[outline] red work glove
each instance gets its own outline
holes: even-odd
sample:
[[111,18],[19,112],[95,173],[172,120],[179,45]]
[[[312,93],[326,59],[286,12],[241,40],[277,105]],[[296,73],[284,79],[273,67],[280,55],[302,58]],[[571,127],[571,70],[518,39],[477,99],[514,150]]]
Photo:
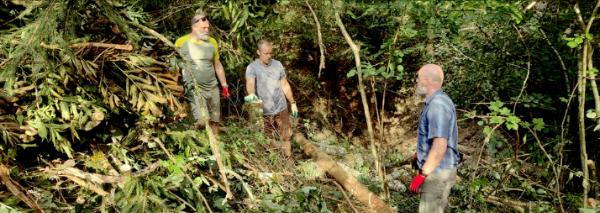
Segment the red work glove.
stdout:
[[225,98],[229,98],[230,96],[229,91],[227,86],[224,86],[223,89],[223,95]]
[[423,175],[420,170],[417,175],[414,178],[410,185],[410,188],[409,188],[411,192],[418,193],[419,191],[420,186],[423,184],[427,176]]

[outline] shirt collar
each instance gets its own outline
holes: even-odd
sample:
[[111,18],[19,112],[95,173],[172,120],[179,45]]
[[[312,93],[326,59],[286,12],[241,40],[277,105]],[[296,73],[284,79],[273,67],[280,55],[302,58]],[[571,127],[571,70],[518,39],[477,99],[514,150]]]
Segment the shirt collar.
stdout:
[[271,59],[269,64],[268,65],[263,63],[262,62],[260,59],[256,59],[256,62],[262,66],[267,67],[271,67],[269,66],[273,65],[273,59]]
[[434,97],[438,95],[443,94],[443,90],[441,89],[439,89],[436,91],[431,95],[426,98],[425,103],[425,104],[429,104],[429,103]]

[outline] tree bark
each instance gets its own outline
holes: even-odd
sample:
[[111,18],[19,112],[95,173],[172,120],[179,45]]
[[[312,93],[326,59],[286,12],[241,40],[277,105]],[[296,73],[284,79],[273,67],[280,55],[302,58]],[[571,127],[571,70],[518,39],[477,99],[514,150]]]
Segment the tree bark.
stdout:
[[349,45],[354,55],[357,72],[359,91],[364,110],[365,117],[367,125],[370,143],[370,147],[374,160],[375,164],[375,168],[380,179],[383,180],[384,176],[382,172],[381,167],[379,163],[378,153],[376,147],[373,130],[371,117],[366,95],[365,88],[363,81],[362,74],[360,56],[360,51],[359,47],[355,44],[350,36],[346,30],[337,10],[336,8],[335,15],[336,23],[337,23],[346,41]]
[[[581,65],[578,73],[579,83],[578,91],[579,95],[579,106],[578,111],[579,127],[580,157],[582,166],[583,178],[582,182],[583,192],[583,208],[588,208],[587,202],[588,194],[590,189],[589,176],[589,170],[587,164],[588,158],[587,154],[585,120],[585,107],[586,87],[588,70],[591,68],[591,54],[593,50],[589,39],[587,38],[593,22],[596,18],[596,14],[600,5],[600,0],[598,0],[587,23],[584,22],[579,6],[579,1],[575,2],[574,8],[577,18],[585,39],[583,46],[582,55],[580,61]],[[598,92],[597,85],[593,90],[595,103],[595,107],[597,114],[600,110],[600,97],[597,96]],[[595,84],[595,79],[591,79],[593,88]],[[600,123],[600,119],[596,121]]]
[[319,151],[317,147],[310,142],[301,134],[296,134],[294,137],[294,141],[298,143],[302,147],[305,154],[306,154],[315,160],[318,166],[331,176],[345,188],[348,191],[369,208],[373,212],[384,213],[393,212],[391,208],[386,205],[379,197],[370,191],[353,177],[342,169],[337,163],[326,154]]
[[309,0],[305,0],[306,5],[307,5],[310,10],[313,17],[315,21],[317,29],[318,40],[320,51],[320,60],[318,76],[319,78],[321,75],[322,69],[326,68],[325,67],[325,63],[324,46],[322,39],[322,36],[320,23],[316,14],[308,1]]
[[[580,156],[580,158],[582,165],[583,178],[582,182],[583,192],[583,206],[587,208],[586,202],[589,190],[589,174],[587,164],[587,149],[586,144],[585,111],[586,83],[586,73],[587,63],[584,61],[579,71],[579,81],[580,83],[578,89],[579,96],[578,99],[579,105],[578,109],[579,127]],[[582,60],[585,60],[587,57],[587,45],[584,45],[582,55],[583,53]]]

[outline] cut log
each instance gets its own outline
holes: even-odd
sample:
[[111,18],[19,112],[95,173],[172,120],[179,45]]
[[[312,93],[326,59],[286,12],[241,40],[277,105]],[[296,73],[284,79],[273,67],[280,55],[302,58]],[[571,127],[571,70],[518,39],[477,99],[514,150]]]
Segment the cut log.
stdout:
[[373,212],[390,213],[394,211],[388,206],[376,195],[370,191],[353,177],[347,173],[330,157],[326,154],[319,151],[316,146],[311,143],[301,134],[296,134],[294,137],[294,141],[302,147],[305,154],[306,154],[315,160],[318,166],[331,176],[344,187],[344,189],[348,191],[369,208]]

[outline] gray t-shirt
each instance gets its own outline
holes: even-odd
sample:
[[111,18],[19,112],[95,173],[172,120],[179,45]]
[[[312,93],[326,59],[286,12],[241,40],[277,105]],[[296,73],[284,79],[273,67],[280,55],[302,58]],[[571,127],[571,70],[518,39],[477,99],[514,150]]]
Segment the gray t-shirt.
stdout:
[[286,75],[283,65],[279,61],[272,59],[270,65],[265,65],[257,59],[248,65],[245,77],[252,77],[256,79],[256,90],[257,96],[263,101],[263,114],[269,116],[274,115],[286,109],[287,109],[287,103],[284,92],[281,87],[280,80],[285,79]]

